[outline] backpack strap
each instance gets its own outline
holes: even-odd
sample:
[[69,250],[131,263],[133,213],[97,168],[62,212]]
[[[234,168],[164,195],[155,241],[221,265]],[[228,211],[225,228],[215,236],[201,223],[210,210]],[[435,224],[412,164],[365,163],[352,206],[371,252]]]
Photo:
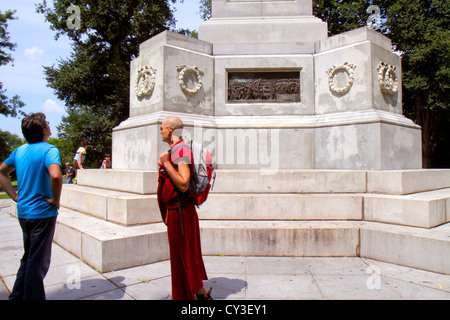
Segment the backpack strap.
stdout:
[[162,221],[166,224],[167,224],[166,221],[167,211],[166,207],[162,201],[162,192],[164,185],[166,177],[164,172],[162,172],[162,167],[160,167],[159,170],[159,176],[158,178],[159,182],[157,191],[157,195],[158,203],[162,219]]
[[[182,161],[183,161],[188,164],[192,164],[192,157],[193,157],[192,153],[192,149],[183,141],[173,146],[169,151],[169,153],[171,157],[172,162],[177,165]],[[188,149],[190,154],[183,154],[181,148],[186,148]]]
[[[183,220],[182,215],[182,211],[181,206],[182,202],[180,198],[184,198],[184,193],[182,192],[174,185],[175,188],[177,193],[178,208],[180,217],[181,234],[184,236]],[[172,155],[176,153],[181,147],[185,147],[189,148],[184,142],[179,143],[169,150],[168,152],[172,158]],[[176,159],[188,160],[187,161],[187,163],[190,164],[190,159],[187,157],[183,156],[179,158]],[[170,179],[169,175],[168,178]]]

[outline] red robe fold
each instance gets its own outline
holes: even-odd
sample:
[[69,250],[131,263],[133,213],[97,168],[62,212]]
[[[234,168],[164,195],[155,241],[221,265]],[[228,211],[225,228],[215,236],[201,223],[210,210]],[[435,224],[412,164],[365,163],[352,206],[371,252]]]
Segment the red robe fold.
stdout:
[[[180,219],[180,214],[178,206],[178,193],[181,194],[173,184],[165,170],[161,167],[159,171],[158,188],[158,201],[163,220],[167,226],[170,254],[172,282],[172,300],[189,300],[193,299],[195,293],[199,291],[203,286],[203,280],[207,280],[207,276],[202,257],[200,235],[199,221],[195,206],[190,200],[180,201],[181,205],[182,219]],[[190,150],[186,149],[183,154],[190,154]],[[182,220],[183,228],[183,232],[180,224],[180,220]],[[176,162],[173,153],[171,160]]]

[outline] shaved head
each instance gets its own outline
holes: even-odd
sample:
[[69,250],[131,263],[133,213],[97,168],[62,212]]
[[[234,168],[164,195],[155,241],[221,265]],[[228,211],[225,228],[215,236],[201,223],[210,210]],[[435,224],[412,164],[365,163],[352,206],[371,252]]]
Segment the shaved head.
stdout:
[[170,117],[166,117],[163,122],[166,126],[171,128],[174,130],[178,129],[183,128],[183,124],[181,120],[181,119],[176,116],[168,116]]
[[176,116],[169,116],[164,119],[162,123],[160,132],[162,136],[162,140],[170,144],[178,141],[182,138],[182,134],[183,124],[181,120],[181,119]]

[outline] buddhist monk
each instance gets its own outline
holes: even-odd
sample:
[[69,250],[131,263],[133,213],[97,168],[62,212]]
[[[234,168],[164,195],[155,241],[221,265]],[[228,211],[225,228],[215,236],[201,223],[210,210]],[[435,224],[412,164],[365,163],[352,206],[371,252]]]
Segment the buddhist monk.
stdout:
[[163,141],[169,144],[170,150],[161,154],[158,161],[159,168],[158,191],[158,202],[162,217],[167,227],[170,254],[172,289],[172,300],[200,300],[211,299],[211,288],[209,292],[203,285],[203,280],[208,280],[202,257],[200,238],[199,220],[194,203],[190,201],[188,191],[191,174],[192,155],[190,149],[184,142],[181,135],[183,126],[182,120],[175,116],[171,116],[164,119],[160,129],[160,133]]

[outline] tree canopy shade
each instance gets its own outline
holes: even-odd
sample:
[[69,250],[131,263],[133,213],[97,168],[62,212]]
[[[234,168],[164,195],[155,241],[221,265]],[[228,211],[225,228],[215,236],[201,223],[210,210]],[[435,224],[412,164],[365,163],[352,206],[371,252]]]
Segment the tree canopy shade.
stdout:
[[[10,37],[7,31],[8,24],[8,20],[17,19],[13,16],[16,12],[8,9],[4,12],[0,11],[0,67],[14,61],[9,51],[15,51],[16,44],[10,41]],[[3,83],[0,82],[0,114],[7,116],[17,117],[18,113],[24,114],[20,109],[25,105],[21,100],[19,96],[15,95],[11,99],[7,97],[6,93],[7,89],[3,89]]]
[[389,31],[387,35],[392,41],[396,49],[402,52],[403,86],[403,105],[404,113],[422,127],[423,167],[450,167],[450,161],[450,66],[450,2],[445,0],[396,0],[389,3],[386,9],[387,20],[386,25]]
[[44,71],[49,87],[53,88],[58,98],[64,101],[69,115],[62,118],[63,123],[57,128],[66,143],[70,143],[75,153],[81,138],[88,138],[90,144],[94,146],[86,160],[95,162],[94,166],[103,159],[103,153],[111,153],[111,129],[129,117],[129,95],[130,61],[138,55],[140,43],[175,25],[174,17],[168,0],[54,0],[52,7],[45,0],[36,7],[38,12],[43,13],[51,25],[51,29],[56,31],[56,39],[63,34],[67,35],[72,42],[73,51],[70,57],[58,61],[57,65],[46,66]]
[[13,150],[24,143],[25,143],[25,140],[21,138],[17,135],[11,133],[7,131],[2,131],[0,128],[0,163],[1,163],[10,155]]

